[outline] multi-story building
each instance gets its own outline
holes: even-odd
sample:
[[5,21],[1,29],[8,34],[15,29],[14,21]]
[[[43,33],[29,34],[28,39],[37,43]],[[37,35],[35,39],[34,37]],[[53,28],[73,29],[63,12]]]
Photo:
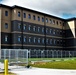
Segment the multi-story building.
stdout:
[[72,51],[76,50],[76,37],[75,35],[76,31],[75,33],[76,23],[76,18],[65,19],[54,16],[40,12],[29,9],[23,7],[17,6],[16,5],[11,7],[12,6],[8,6],[1,4],[0,5],[0,38],[1,36],[0,42],[1,40],[0,45],[1,49],[26,49],[35,50],[33,49],[40,50],[38,49],[43,50],[59,50],[57,51],[64,50],[62,51],[69,50],[69,51],[72,50]]

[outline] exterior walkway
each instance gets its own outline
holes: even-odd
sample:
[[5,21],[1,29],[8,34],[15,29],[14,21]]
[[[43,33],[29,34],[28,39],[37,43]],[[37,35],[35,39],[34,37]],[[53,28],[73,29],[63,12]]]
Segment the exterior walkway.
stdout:
[[76,70],[67,70],[55,69],[50,69],[38,68],[33,68],[29,69],[23,68],[25,69],[15,69],[10,72],[18,73],[16,74],[21,75],[76,75]]

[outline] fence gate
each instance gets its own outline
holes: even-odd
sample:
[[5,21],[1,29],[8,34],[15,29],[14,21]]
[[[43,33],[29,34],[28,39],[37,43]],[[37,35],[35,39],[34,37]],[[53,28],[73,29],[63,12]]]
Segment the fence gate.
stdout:
[[1,52],[1,59],[3,60],[8,59],[10,65],[11,64],[28,64],[28,50],[24,49],[2,49]]

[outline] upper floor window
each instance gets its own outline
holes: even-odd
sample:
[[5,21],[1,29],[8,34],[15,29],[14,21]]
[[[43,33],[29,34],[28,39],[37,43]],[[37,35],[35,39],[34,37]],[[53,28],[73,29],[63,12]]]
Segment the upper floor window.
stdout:
[[61,25],[61,22],[60,23]]
[[46,30],[46,33],[48,33],[48,27]]
[[9,41],[8,40],[8,36],[6,34],[5,38],[5,42]]
[[48,23],[48,19],[46,17],[46,23]]
[[18,17],[20,17],[20,12],[18,12]]
[[38,15],[38,21],[40,21],[40,17]]
[[52,23],[55,24],[55,20],[53,20]]
[[52,44],[52,39],[50,39],[50,44]]
[[21,25],[22,24],[18,23],[18,29],[21,29]]
[[46,43],[48,44],[48,39],[46,39]]
[[24,35],[24,42],[26,42],[26,37]]
[[23,13],[23,17],[26,18],[26,13]]
[[28,13],[28,18],[31,19],[31,15],[29,14]]
[[36,27],[34,25],[33,30],[34,31],[36,31]]
[[29,30],[31,30],[31,25],[29,25]]
[[33,20],[36,20],[36,16],[34,14],[33,16]]
[[50,23],[51,25],[52,21],[50,18]]
[[57,24],[58,26],[58,22],[57,20]]
[[38,27],[38,32],[40,32],[40,27]]
[[5,29],[8,29],[8,23],[5,23]]
[[40,43],[40,38],[38,38],[38,43]]
[[57,44],[59,44],[59,40],[57,40]]
[[23,28],[24,28],[25,31],[26,29],[26,25],[25,23]]
[[54,38],[54,44],[56,44],[56,40]]
[[42,22],[44,22],[44,18],[42,16]]
[[53,34],[56,34],[56,31],[54,29]]
[[8,16],[8,11],[5,11],[5,16]]
[[64,27],[64,22],[63,25]]
[[34,44],[36,41],[36,37],[34,37]]
[[43,37],[42,42],[44,45],[44,39]]
[[52,33],[52,29],[50,29],[50,35]]
[[21,36],[18,36],[18,42],[22,41],[21,40]]
[[31,42],[31,37],[29,37],[29,42]]
[[42,33],[44,33],[44,28],[42,28]]

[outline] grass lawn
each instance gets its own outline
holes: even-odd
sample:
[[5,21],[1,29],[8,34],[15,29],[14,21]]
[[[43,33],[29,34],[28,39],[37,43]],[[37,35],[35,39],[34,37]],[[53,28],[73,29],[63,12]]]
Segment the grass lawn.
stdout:
[[37,62],[34,64],[30,64],[31,66],[36,67],[42,68],[46,68],[59,69],[76,69],[76,60],[75,59],[73,60],[62,61],[58,61],[48,62]]
[[69,59],[76,59],[76,58],[30,58],[27,60],[31,61],[35,61],[46,60],[58,60]]
[[[7,75],[16,75],[18,74],[10,73]],[[5,75],[4,72],[0,72],[0,75]]]

